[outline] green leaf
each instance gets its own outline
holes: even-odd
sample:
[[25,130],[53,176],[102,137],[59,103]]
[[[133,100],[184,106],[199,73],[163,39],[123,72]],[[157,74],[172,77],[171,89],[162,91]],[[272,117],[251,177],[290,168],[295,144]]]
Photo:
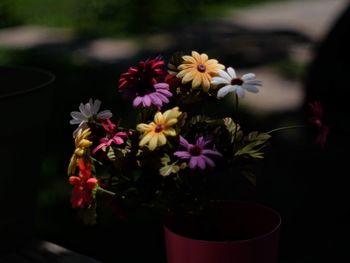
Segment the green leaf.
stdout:
[[243,145],[240,149],[236,151],[235,156],[244,156],[242,155],[248,156],[255,159],[261,159],[263,158],[263,154],[262,150],[267,144],[267,140],[271,137],[269,134],[263,133],[259,133],[256,131],[254,131],[245,136],[243,140],[243,141],[248,144]]
[[224,124],[226,128],[230,134],[231,138],[231,143],[233,143],[236,139],[236,141],[240,141],[242,139],[243,135],[243,133],[240,128],[239,124],[236,124],[233,120],[233,119],[229,117],[222,119],[224,120]]

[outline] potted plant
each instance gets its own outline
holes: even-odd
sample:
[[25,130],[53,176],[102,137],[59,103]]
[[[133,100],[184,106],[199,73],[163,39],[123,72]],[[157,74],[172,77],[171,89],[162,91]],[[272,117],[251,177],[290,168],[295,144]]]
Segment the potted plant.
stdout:
[[[249,131],[237,123],[239,100],[244,98],[246,92],[257,93],[262,84],[252,72],[239,77],[232,67],[226,67],[214,59],[209,59],[207,54],[192,51],[191,56],[177,53],[172,56],[167,63],[160,57],[139,62],[120,76],[118,89],[124,98],[130,100],[136,112],[135,122],[132,128],[124,127],[122,122],[108,110],[100,111],[101,101],[90,99],[88,103],[81,103],[78,111],[72,111],[70,124],[79,125],[74,132],[75,149],[68,167],[69,182],[73,185],[72,206],[90,214],[89,219],[93,224],[96,218],[94,211],[100,202],[108,202],[119,217],[124,217],[135,207],[157,208],[164,213],[166,244],[169,262],[217,262],[218,257],[223,262],[253,263],[258,262],[277,262],[278,234],[281,221],[279,214],[271,208],[256,203],[237,201],[227,201],[227,195],[222,193],[222,185],[233,183],[238,191],[247,192],[255,185],[256,166],[262,159],[272,133],[281,130],[300,126],[281,127],[269,132]],[[229,96],[236,109],[232,116],[222,111],[224,98]],[[318,126],[322,116],[319,112],[320,104],[311,104],[315,114],[312,122]],[[236,199],[243,195],[231,195]]]

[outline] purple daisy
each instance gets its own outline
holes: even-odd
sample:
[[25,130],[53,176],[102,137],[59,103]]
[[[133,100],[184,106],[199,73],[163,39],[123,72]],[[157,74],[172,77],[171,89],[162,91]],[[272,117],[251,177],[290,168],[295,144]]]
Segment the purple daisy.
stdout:
[[141,105],[144,107],[148,107],[152,105],[154,105],[158,107],[158,108],[162,107],[163,103],[167,103],[169,102],[168,97],[172,97],[172,94],[169,90],[169,85],[166,83],[157,83],[153,85],[154,89],[155,90],[146,94],[137,96],[133,101],[133,107],[137,107]]
[[181,136],[180,137],[180,145],[187,149],[185,150],[187,151],[175,151],[174,155],[182,159],[189,159],[189,168],[192,169],[199,168],[203,171],[205,169],[207,165],[211,167],[212,167],[216,166],[213,160],[208,157],[210,156],[216,156],[221,158],[222,154],[215,150],[205,148],[211,141],[209,140],[205,140],[203,136],[202,136],[197,139],[195,144],[190,144],[186,139]]

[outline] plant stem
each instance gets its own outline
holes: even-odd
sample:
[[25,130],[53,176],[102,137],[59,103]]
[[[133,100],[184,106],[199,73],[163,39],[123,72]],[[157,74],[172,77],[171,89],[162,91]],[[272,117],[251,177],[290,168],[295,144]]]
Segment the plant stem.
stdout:
[[234,119],[235,127],[234,134],[233,149],[235,148],[236,138],[237,133],[238,129],[238,123],[237,119],[238,113],[238,96],[235,92],[235,121]]
[[117,195],[113,192],[107,190],[100,187],[98,187],[97,190],[102,192],[105,193],[106,193],[113,196]]
[[299,128],[308,127],[308,125],[290,125],[292,126],[287,126],[281,127],[271,130],[265,133],[270,134],[271,134],[271,133],[284,130],[291,129]]

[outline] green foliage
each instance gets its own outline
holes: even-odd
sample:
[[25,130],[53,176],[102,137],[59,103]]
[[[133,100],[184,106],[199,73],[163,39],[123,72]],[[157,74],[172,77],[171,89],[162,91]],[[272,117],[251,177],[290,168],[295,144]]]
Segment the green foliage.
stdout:
[[260,133],[256,131],[254,131],[245,136],[243,140],[246,144],[240,149],[235,153],[235,156],[247,156],[251,157],[255,159],[262,159],[263,157],[263,153],[261,150],[266,146],[267,140],[271,137],[269,134],[265,133]]
[[0,5],[0,27],[15,25],[20,23],[29,24],[35,24],[62,27],[69,27],[84,35],[91,36],[106,36],[141,35],[175,29],[191,23],[211,17],[221,16],[236,7],[240,7],[264,2],[273,0],[234,0],[236,1],[222,0],[215,1],[209,0],[170,0],[166,1],[160,0],[150,0],[146,1],[138,0],[63,0],[59,1],[51,0],[1,0]]

